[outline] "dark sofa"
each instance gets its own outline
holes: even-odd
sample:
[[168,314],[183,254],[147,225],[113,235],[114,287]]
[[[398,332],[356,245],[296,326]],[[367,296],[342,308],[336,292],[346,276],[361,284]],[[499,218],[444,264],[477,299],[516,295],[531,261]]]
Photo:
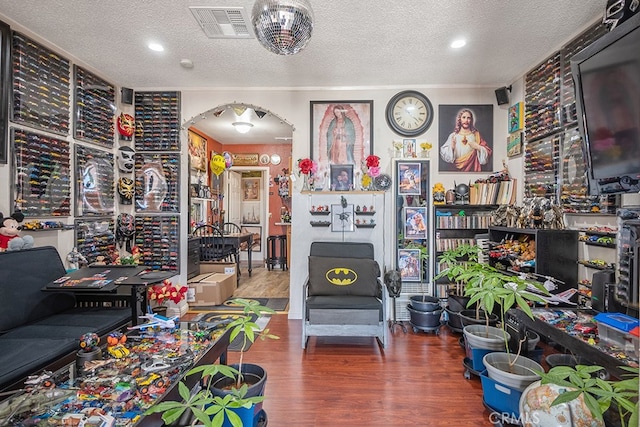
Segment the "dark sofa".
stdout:
[[42,290],[48,283],[65,275],[66,271],[58,253],[54,247],[48,246],[19,251],[0,252],[0,390],[10,387],[23,378],[60,360],[73,354],[78,347],[80,335],[93,331],[102,337],[131,321],[131,308],[101,307],[77,307],[75,296],[71,293],[59,292],[47,292]]

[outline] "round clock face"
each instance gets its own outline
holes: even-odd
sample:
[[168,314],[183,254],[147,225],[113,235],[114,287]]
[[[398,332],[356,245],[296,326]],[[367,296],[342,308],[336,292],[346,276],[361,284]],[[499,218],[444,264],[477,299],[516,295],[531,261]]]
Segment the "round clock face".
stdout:
[[420,135],[427,131],[432,123],[434,114],[432,105],[428,98],[420,92],[410,90],[401,92],[392,97],[386,108],[386,119],[389,126],[397,133],[402,136],[412,137]]

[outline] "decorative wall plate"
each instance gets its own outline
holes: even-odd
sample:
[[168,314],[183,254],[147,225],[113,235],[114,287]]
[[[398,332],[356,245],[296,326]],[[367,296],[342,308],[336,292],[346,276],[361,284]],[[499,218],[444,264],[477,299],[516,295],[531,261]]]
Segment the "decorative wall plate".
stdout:
[[259,160],[260,164],[264,165],[269,164],[270,160],[270,156],[267,154],[261,154]]
[[280,164],[281,160],[281,159],[280,155],[276,154],[272,154],[271,157],[271,162],[273,165],[277,165]]
[[381,174],[375,178],[374,182],[377,189],[381,190],[386,191],[390,188],[392,184],[392,180],[390,176],[387,174]]

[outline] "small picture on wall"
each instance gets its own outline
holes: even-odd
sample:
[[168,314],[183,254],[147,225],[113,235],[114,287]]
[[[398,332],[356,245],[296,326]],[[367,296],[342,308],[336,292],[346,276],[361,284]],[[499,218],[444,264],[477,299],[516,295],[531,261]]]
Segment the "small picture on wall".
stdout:
[[524,119],[524,102],[519,102],[509,107],[509,119],[508,128],[509,126],[508,132],[511,133],[516,132],[523,129]]
[[513,157],[522,154],[522,140],[523,132],[518,132],[510,135],[507,139],[507,153],[508,157]]
[[402,249],[398,251],[398,266],[403,281],[411,282],[420,281],[421,277],[420,249]]
[[405,231],[404,235],[405,239],[426,239],[427,237],[426,207],[404,207],[404,220],[405,224],[404,231]]
[[242,181],[243,201],[260,201],[260,178],[243,178]]

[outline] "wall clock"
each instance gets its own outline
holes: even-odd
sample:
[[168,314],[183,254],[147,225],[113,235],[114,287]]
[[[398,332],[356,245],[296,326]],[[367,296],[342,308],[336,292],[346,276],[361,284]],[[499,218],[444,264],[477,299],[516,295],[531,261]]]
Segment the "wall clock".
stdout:
[[386,108],[386,121],[393,131],[402,136],[409,137],[414,137],[422,134],[427,131],[433,122],[434,114],[433,106],[428,98],[423,94],[417,91],[411,90],[407,90],[394,95],[389,101]]

